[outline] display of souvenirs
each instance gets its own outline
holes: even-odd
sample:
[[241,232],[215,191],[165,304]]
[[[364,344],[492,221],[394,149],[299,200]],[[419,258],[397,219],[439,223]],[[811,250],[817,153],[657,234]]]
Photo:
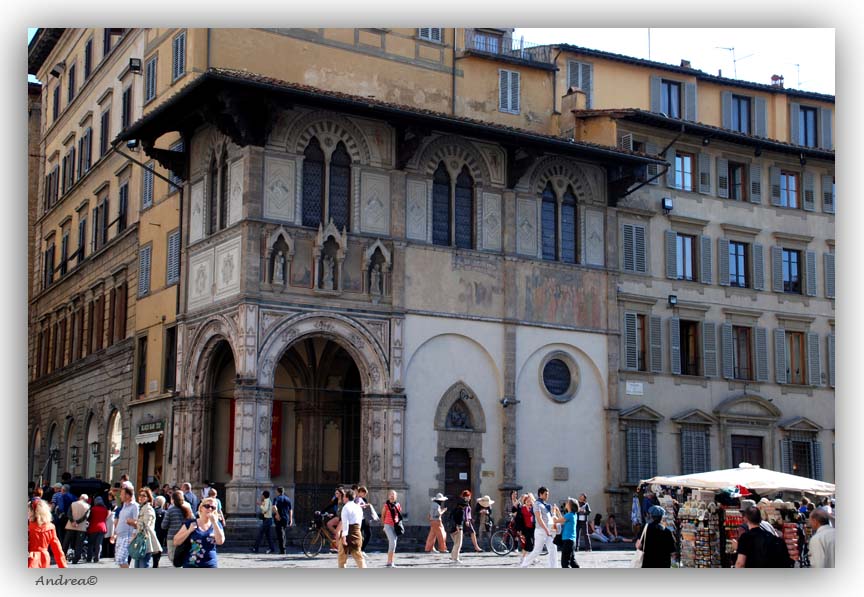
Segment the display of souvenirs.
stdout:
[[782,524],[782,537],[786,545],[791,559],[797,562],[799,560],[797,523],[794,523],[787,522]]
[[730,555],[735,553],[733,541],[738,539],[742,531],[740,526],[744,524],[744,519],[740,510],[728,509],[724,511],[724,517],[725,553]]
[[720,544],[720,519],[719,512],[715,503],[711,502],[707,504],[703,501],[687,501],[679,510],[678,516],[681,527],[681,554],[680,567],[706,568],[719,567],[721,563]]

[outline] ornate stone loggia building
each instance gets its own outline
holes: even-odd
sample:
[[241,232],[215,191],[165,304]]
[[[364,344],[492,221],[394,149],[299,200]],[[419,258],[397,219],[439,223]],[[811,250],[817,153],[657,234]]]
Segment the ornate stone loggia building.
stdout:
[[[405,508],[425,508],[429,494],[471,488],[476,494],[506,495],[510,489],[552,481],[567,492],[577,472],[556,441],[538,452],[537,441],[544,437],[565,438],[585,454],[608,441],[602,421],[608,404],[609,357],[616,317],[606,306],[612,287],[605,267],[617,225],[607,221],[607,203],[655,161],[638,154],[303,87],[237,72],[213,70],[124,133],[185,177],[183,205],[183,272],[176,378],[182,381],[173,409],[173,478],[225,484],[228,512],[251,516],[260,490],[283,484],[294,496],[300,518],[327,502],[336,484],[363,482],[379,504],[388,489],[396,489]],[[577,471],[585,488],[600,494],[607,479],[602,457]],[[177,131],[184,137],[185,153],[152,150],[161,135]],[[557,221],[555,235],[541,234],[541,221]]]

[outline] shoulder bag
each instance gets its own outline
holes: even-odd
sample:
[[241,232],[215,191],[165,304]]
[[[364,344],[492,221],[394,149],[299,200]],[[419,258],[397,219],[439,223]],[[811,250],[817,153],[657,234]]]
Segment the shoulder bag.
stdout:
[[144,559],[147,555],[147,547],[145,535],[145,531],[140,529],[129,545],[128,552],[133,560]]
[[386,503],[389,509],[394,523],[393,525],[395,534],[399,536],[404,534],[405,530],[401,514],[397,508],[392,504],[388,501]]
[[644,559],[644,550],[646,541],[648,524],[646,524],[643,530],[642,535],[640,539],[640,543],[641,549],[636,549],[636,555],[631,563],[631,568],[642,568]]
[[173,566],[179,568],[184,566],[191,549],[191,533],[180,546],[175,546],[172,562]]

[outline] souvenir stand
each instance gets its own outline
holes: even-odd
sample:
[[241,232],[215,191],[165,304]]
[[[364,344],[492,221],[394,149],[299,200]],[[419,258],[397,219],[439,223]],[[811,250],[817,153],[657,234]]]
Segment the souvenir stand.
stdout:
[[[658,499],[667,512],[663,522],[677,534],[679,550],[679,566],[690,568],[723,568],[735,566],[735,541],[743,531],[744,519],[740,503],[749,496],[730,492],[728,488],[746,488],[763,496],[785,493],[809,494],[822,496],[834,494],[836,487],[832,484],[781,473],[742,463],[739,468],[682,476],[659,476],[641,482],[646,485],[675,488],[679,491],[679,506],[675,515],[672,496],[666,495]],[[798,561],[798,528],[794,520],[794,504],[778,499],[772,501],[756,499],[756,504],[765,520],[779,530],[793,560]],[[809,525],[805,525],[805,532],[809,530]]]

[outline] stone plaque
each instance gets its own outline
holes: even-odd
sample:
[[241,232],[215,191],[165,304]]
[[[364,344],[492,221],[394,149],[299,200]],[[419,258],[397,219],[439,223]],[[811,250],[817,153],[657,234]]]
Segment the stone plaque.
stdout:
[[233,238],[221,244],[215,248],[215,298],[220,299],[238,293],[240,285],[241,257],[241,238]]
[[242,214],[244,183],[244,161],[242,158],[237,160],[230,165],[229,176],[229,209],[228,220],[230,226],[240,221]]
[[406,233],[408,238],[423,241],[427,241],[427,185],[426,181],[418,180],[408,180],[407,185]]
[[389,234],[390,197],[390,177],[383,173],[363,171],[361,175],[361,231],[378,234]]
[[644,386],[642,382],[638,382],[626,381],[626,395],[641,396],[644,394]]
[[553,467],[553,481],[569,481],[569,467]]
[[191,309],[209,304],[212,300],[213,274],[213,250],[212,248],[191,256],[189,262],[189,279],[188,304]]
[[190,221],[189,244],[193,243],[203,238],[204,232],[205,215],[204,196],[204,181],[199,181],[191,186],[190,203]]
[[585,256],[586,264],[590,265],[603,266],[605,263],[605,230],[604,213],[598,210],[590,209],[585,211]]
[[537,252],[537,236],[536,232],[537,228],[536,222],[537,214],[537,202],[532,199],[519,199],[517,205],[517,252],[525,255],[536,256]]
[[482,236],[484,249],[497,250],[501,250],[501,198],[500,194],[483,192],[483,210],[482,221],[483,231]]
[[295,172],[296,166],[294,160],[268,156],[265,161],[264,212],[264,217],[289,222],[294,222],[295,200]]

